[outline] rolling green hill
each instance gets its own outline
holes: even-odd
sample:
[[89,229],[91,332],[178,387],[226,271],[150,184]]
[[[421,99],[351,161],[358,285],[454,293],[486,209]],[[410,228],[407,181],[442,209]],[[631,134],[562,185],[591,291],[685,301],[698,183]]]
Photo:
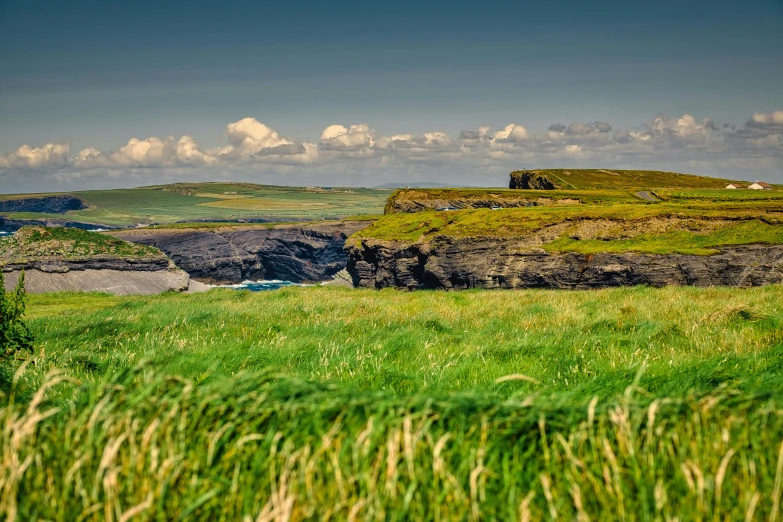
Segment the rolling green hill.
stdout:
[[[378,189],[267,186],[244,183],[180,183],[176,184],[128,189],[85,191],[68,193],[82,198],[90,208],[70,211],[65,214],[32,213],[28,212],[4,213],[7,217],[19,219],[57,218],[111,225],[131,225],[139,223],[173,223],[178,221],[199,219],[216,221],[246,218],[259,218],[287,220],[306,220],[345,217],[351,215],[376,214],[381,212],[390,191]],[[21,195],[1,197],[0,199],[10,199]]]

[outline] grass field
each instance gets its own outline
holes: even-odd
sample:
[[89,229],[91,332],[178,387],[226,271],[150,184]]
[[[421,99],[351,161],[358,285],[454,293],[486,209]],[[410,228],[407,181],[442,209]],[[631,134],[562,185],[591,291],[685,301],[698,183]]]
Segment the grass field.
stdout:
[[83,210],[70,211],[65,215],[33,213],[5,213],[9,217],[21,219],[33,219],[45,217],[73,219],[110,225],[130,225],[140,223],[171,223],[182,220],[197,219],[221,220],[254,217],[273,219],[293,219],[304,220],[345,217],[350,215],[381,214],[386,199],[391,192],[387,190],[356,188],[312,188],[256,185],[244,183],[180,183],[180,184],[130,189],[76,192],[70,193],[84,199],[91,207]]
[[706,202],[762,202],[766,201],[775,202],[779,202],[783,201],[783,191],[779,190],[730,190],[726,189],[718,190],[693,190],[671,189],[660,189],[655,192],[657,196],[666,201],[679,202],[701,201]]
[[[783,287],[746,288],[631,288],[594,291],[536,291],[398,292],[309,287],[254,294],[224,290],[194,295],[163,295],[151,298],[77,294],[30,296],[29,323],[39,342],[36,355],[19,378],[17,398],[0,412],[4,427],[0,509],[21,519],[148,519],[273,520],[314,518],[402,520],[556,519],[571,520],[780,520],[783,478]],[[63,371],[48,382],[66,379],[35,395],[55,368]]]

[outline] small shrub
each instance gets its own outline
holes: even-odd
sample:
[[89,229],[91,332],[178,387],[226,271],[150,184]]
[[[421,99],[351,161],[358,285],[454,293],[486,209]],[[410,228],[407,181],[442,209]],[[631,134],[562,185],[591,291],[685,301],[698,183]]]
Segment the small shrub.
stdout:
[[5,290],[3,274],[0,270],[0,362],[4,363],[9,360],[23,353],[33,351],[33,336],[22,319],[25,311],[25,299],[26,293],[24,287],[24,272],[21,273],[17,286],[13,291],[7,292]]

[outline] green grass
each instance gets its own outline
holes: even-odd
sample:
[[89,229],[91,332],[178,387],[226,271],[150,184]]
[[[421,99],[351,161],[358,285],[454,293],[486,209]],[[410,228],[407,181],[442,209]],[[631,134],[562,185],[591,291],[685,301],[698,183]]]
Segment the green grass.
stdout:
[[738,201],[749,202],[772,201],[778,202],[783,201],[783,191],[779,188],[772,190],[723,189],[715,190],[691,190],[669,189],[662,189],[655,192],[658,197],[667,201],[678,202],[685,202],[694,200],[708,202],[731,202]]
[[587,254],[595,254],[603,252],[636,252],[656,254],[668,254],[672,253],[698,255],[711,255],[719,252],[720,247],[733,245],[756,244],[783,244],[783,226],[764,222],[760,220],[731,221],[721,227],[705,231],[677,230],[656,234],[642,233],[632,238],[615,238],[608,241],[600,239],[572,239],[565,235],[543,246],[546,251],[575,252]]
[[[0,509],[7,519],[119,519],[130,511],[140,519],[275,519],[334,518],[444,520],[484,519],[719,520],[780,519],[783,475],[783,286],[746,289],[628,288],[593,291],[536,291],[398,292],[309,287],[254,294],[225,290],[193,295],[163,295],[151,298],[77,294],[30,296],[29,323],[39,340],[36,356],[19,378],[20,402],[0,408],[3,452],[0,462]],[[67,380],[47,389],[45,374],[57,367]]]
[[217,221],[247,217],[281,218],[307,220],[380,213],[390,191],[358,188],[310,189],[299,187],[267,186],[243,183],[181,183],[173,185],[127,189],[88,191],[70,193],[84,199],[91,207],[83,210],[71,211],[64,215],[31,213],[7,213],[9,217],[21,219],[34,219],[45,218],[70,219],[110,225],[130,225],[138,223],[169,223],[191,219],[209,219]]
[[[498,210],[478,209],[443,212],[437,211],[387,214],[349,239],[349,244],[367,240],[414,242],[429,241],[438,237],[463,238],[496,238],[533,239],[549,226],[563,225],[555,241],[545,241],[543,248],[591,253],[602,251],[619,252],[623,251],[712,253],[717,246],[759,243],[781,244],[782,234],[783,201],[749,202],[711,202],[695,201],[684,204],[674,203],[595,205],[587,206],[511,208]],[[673,219],[682,222],[660,233],[650,232],[660,228],[660,222]],[[597,230],[590,231],[586,237],[572,238],[575,229],[589,227],[592,222]]]
[[[144,358],[159,372],[200,380],[221,380],[244,370],[272,371],[306,380],[338,383],[366,390],[378,389],[400,394],[423,391],[438,395],[470,390],[499,396],[527,392],[609,396],[622,390],[637,367],[647,360],[644,384],[654,393],[670,394],[679,391],[682,382],[665,382],[669,374],[689,375],[697,390],[711,390],[714,380],[700,381],[700,370],[721,367],[727,382],[760,375],[779,362],[769,349],[781,342],[783,288],[775,286],[754,289],[634,288],[585,292],[555,291],[381,292],[321,287],[290,288],[264,293],[224,290],[189,296],[117,297],[77,294],[30,295],[29,318],[44,357],[37,363],[38,372],[61,367],[77,378],[89,380],[127,368]],[[540,384],[523,381],[495,385],[496,378],[519,372],[537,380]]]

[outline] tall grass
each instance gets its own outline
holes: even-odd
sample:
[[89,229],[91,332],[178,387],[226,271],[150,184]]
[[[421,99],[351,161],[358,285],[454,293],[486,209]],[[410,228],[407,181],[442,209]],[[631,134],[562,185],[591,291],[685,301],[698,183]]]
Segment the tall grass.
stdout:
[[631,384],[624,394],[605,401],[553,402],[522,395],[498,402],[471,394],[434,399],[421,395],[400,397],[246,373],[217,384],[199,385],[188,379],[136,371],[121,372],[97,389],[81,391],[72,404],[58,411],[46,405],[45,391],[65,377],[51,374],[28,405],[9,404],[1,410],[3,456],[0,462],[0,508],[6,520],[300,520],[304,518],[390,520],[544,520],[780,520],[783,473],[783,393],[780,389],[747,393],[727,388],[683,398],[650,400]]
[[[84,294],[30,295],[27,321],[38,340],[36,363],[29,373],[38,378],[49,369],[65,369],[71,376],[87,382],[132,366],[144,358],[159,372],[179,375],[199,382],[227,378],[241,371],[272,371],[310,381],[338,383],[366,390],[383,390],[400,395],[422,392],[434,395],[471,391],[502,397],[521,392],[606,397],[622,391],[641,364],[648,364],[641,385],[657,394],[670,395],[693,389],[708,392],[721,383],[754,382],[783,387],[783,286],[756,288],[624,288],[595,291],[541,291],[398,292],[316,287],[294,288],[258,293],[224,290],[188,296],[116,297]],[[494,381],[509,374],[525,374],[536,381]]]
[[264,293],[217,291],[199,295],[144,298],[76,294],[33,296],[29,304],[31,330],[40,338],[36,355],[17,374],[11,394],[0,403],[0,518],[7,520],[508,520],[783,520],[783,352],[781,286],[750,289],[636,288],[588,292],[380,292],[327,288],[302,288]]

